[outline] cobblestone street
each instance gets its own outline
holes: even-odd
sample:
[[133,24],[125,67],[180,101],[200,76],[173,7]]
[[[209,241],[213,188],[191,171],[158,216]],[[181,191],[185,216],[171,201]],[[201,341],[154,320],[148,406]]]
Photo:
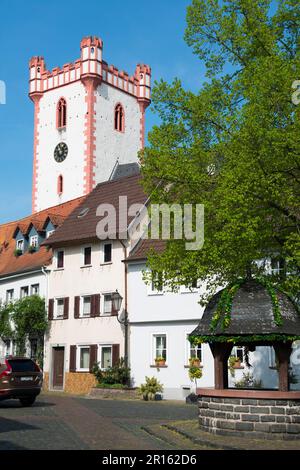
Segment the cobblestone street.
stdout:
[[74,397],[56,394],[41,394],[32,408],[22,408],[16,400],[0,402],[0,450],[9,449],[105,449],[140,449],[153,450],[157,449],[196,448],[188,440],[177,436],[172,439],[172,443],[155,437],[145,430],[149,426],[157,425],[176,420],[190,420],[196,418],[196,407],[182,403],[169,402],[155,403],[132,401],[125,401],[103,400]]

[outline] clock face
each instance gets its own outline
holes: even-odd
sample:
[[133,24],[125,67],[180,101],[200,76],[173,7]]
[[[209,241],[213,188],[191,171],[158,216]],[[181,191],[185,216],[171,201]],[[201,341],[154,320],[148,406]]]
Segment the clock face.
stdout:
[[61,142],[55,147],[54,154],[55,161],[59,163],[64,161],[66,159],[68,152],[68,147],[66,143],[65,142]]

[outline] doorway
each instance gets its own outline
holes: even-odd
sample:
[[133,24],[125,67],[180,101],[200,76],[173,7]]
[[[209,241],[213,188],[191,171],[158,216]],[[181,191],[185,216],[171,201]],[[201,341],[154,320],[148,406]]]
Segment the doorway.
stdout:
[[64,358],[65,348],[63,347],[53,347],[52,352],[52,357],[53,371],[52,384],[53,388],[61,390],[63,389],[64,381]]

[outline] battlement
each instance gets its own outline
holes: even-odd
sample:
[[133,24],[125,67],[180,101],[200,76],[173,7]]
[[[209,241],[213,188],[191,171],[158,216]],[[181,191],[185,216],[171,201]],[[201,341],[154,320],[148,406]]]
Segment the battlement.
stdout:
[[103,41],[99,38],[90,36],[82,39],[80,45],[81,53],[81,57],[73,62],[63,65],[63,67],[55,67],[50,71],[46,69],[46,65],[43,57],[38,56],[30,58],[29,67],[30,71],[29,90],[29,95],[31,96],[37,93],[41,94],[53,89],[81,80],[88,76],[96,77],[108,84],[134,96],[139,100],[150,101],[151,95],[151,69],[148,65],[138,64],[132,77],[126,72],[117,68],[113,65],[109,65],[102,59]]

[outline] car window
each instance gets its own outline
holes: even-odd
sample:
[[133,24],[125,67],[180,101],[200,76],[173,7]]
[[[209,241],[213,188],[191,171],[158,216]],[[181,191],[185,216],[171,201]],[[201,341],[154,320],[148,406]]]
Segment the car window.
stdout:
[[12,372],[34,372],[37,370],[34,362],[28,359],[28,360],[21,359],[21,360],[14,359],[12,360],[8,360],[9,365],[11,366]]

